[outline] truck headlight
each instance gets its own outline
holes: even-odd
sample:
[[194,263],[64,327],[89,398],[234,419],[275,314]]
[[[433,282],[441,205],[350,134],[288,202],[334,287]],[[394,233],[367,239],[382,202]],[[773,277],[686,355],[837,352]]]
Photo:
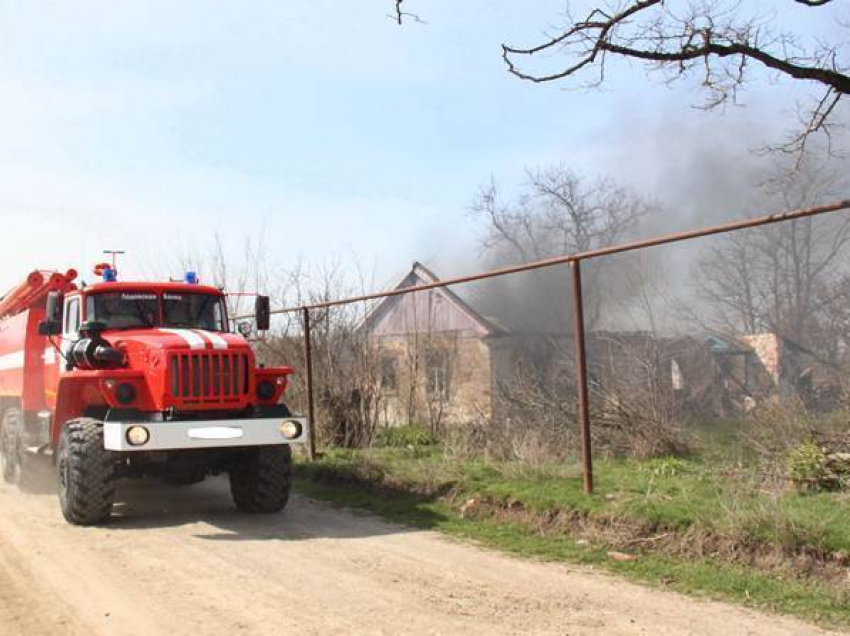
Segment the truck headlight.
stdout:
[[141,446],[145,444],[149,441],[150,435],[148,429],[142,426],[131,426],[126,433],[126,438],[128,443],[133,446]]
[[302,432],[302,425],[296,420],[284,420],[280,426],[280,431],[283,436],[288,439],[294,439],[300,436]]

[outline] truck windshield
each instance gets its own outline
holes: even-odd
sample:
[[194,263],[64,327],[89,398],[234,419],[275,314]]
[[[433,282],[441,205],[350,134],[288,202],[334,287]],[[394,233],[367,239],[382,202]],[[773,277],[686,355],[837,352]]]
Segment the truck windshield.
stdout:
[[163,326],[169,327],[192,328],[213,331],[226,331],[227,327],[222,297],[213,294],[193,293],[169,293],[163,293]]
[[108,329],[123,329],[152,327],[158,324],[159,310],[159,303],[157,295],[153,293],[128,291],[93,294],[86,297],[86,319],[105,323]]

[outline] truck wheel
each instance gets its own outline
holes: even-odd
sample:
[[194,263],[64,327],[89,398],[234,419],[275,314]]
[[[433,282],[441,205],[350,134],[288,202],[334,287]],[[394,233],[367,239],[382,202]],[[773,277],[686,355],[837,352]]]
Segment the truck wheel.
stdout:
[[280,511],[287,505],[292,485],[292,469],[291,450],[289,446],[271,446],[252,449],[238,466],[230,470],[230,478],[231,492],[236,506],[240,511],[252,513],[275,513]]
[[69,523],[76,525],[91,525],[106,521],[110,516],[114,498],[114,459],[111,452],[104,449],[102,422],[89,418],[80,418],[66,423],[61,434],[57,455],[60,506],[64,516]]
[[0,424],[0,462],[2,466],[2,477],[5,482],[15,484],[20,483],[23,461],[23,455],[20,436],[23,422],[21,412],[15,408],[9,408],[3,414]]

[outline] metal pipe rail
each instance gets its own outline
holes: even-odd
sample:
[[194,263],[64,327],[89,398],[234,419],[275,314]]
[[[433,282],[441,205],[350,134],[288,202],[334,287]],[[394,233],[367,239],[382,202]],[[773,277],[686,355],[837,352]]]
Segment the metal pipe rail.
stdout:
[[[825,205],[781,213],[772,214],[700,229],[679,232],[568,255],[553,257],[519,265],[503,267],[476,274],[444,279],[437,282],[340,299],[271,310],[270,314],[283,314],[349,304],[473,282],[496,277],[528,271],[641,249],[728,232],[814,216],[821,214],[850,208],[850,199]],[[253,318],[253,313],[236,317],[236,320]]]
[[[576,387],[579,400],[579,420],[584,486],[586,493],[592,493],[593,487],[592,456],[588,399],[588,389],[580,263],[584,260],[617,254],[729,232],[811,217],[827,213],[850,209],[850,198],[829,204],[760,216],[699,229],[684,231],[561,256],[553,257],[519,265],[503,267],[476,274],[446,279],[431,283],[322,302],[272,310],[270,314],[283,314],[301,312],[304,327],[306,379],[310,416],[312,421],[314,411],[312,361],[309,311],[441,288],[560,265],[570,264],[572,278],[576,372]],[[315,452],[314,426],[311,420],[310,433],[310,453],[312,458]],[[244,319],[254,317],[250,314],[235,318]]]

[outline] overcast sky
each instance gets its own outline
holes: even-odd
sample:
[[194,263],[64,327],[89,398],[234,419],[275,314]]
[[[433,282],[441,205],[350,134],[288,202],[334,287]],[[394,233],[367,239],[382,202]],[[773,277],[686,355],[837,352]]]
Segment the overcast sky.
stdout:
[[[405,2],[429,23],[399,26],[387,18],[391,0],[186,1],[54,2],[0,0],[0,218],[2,222],[0,288],[8,288],[32,268],[91,268],[106,247],[126,250],[123,278],[176,269],[179,255],[208,251],[217,232],[235,259],[245,237],[263,233],[271,260],[282,266],[356,257],[375,267],[379,282],[387,282],[417,259],[450,269],[471,266],[478,228],[466,211],[478,185],[491,177],[516,184],[525,166],[562,161],[590,175],[606,171],[665,201],[677,203],[725,188],[737,191],[747,171],[725,172],[730,160],[750,161],[748,151],[775,136],[801,89],[767,84],[746,96],[746,107],[705,115],[691,107],[700,101],[685,83],[670,89],[625,66],[613,69],[606,91],[591,92],[525,83],[504,72],[499,43],[532,44],[547,25],[556,22],[565,3],[545,0],[522,2],[435,0]],[[686,204],[676,205],[658,225],[676,228],[698,222]],[[697,192],[690,180],[695,174],[709,175]]]

